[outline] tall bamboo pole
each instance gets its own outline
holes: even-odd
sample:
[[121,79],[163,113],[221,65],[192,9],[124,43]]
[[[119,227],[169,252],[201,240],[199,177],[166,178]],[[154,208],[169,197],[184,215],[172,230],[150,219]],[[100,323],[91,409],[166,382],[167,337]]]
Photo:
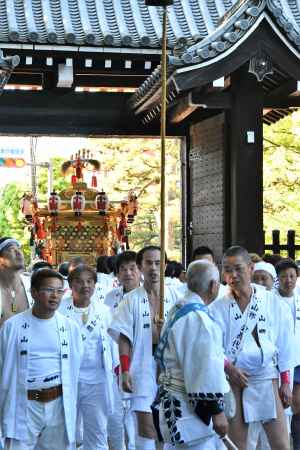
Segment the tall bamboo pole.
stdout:
[[165,194],[166,190],[165,169],[166,126],[166,96],[167,52],[167,6],[163,6],[163,23],[162,46],[161,69],[161,142],[161,192],[160,215],[160,245],[161,249],[160,268],[160,306],[159,317],[162,321],[164,318],[164,287],[165,265]]

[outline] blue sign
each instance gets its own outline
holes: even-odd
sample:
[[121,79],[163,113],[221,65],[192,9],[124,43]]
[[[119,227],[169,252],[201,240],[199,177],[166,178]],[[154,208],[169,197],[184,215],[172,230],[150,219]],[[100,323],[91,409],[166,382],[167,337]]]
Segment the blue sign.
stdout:
[[0,148],[0,156],[6,155],[15,156],[19,156],[24,155],[24,149],[20,148]]

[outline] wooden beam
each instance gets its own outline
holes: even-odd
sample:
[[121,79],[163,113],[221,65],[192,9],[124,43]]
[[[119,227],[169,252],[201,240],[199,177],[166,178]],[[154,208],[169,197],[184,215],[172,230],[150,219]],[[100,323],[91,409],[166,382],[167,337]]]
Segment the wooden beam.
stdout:
[[189,116],[195,111],[200,108],[205,109],[212,109],[216,110],[218,109],[222,110],[231,108],[232,104],[232,97],[230,92],[224,92],[217,89],[209,93],[196,91],[191,92],[177,101],[174,107],[170,106],[169,119],[171,123],[180,123]]
[[230,92],[219,91],[207,94],[203,94],[198,92],[192,92],[192,103],[196,105],[200,106],[204,108],[223,109],[230,109],[232,106],[232,96]]
[[264,101],[263,106],[264,104],[264,108],[277,109],[295,108],[300,107],[300,97],[298,96],[289,96],[285,98],[277,98],[271,99],[267,97]]
[[[262,254],[263,250],[263,140],[262,121],[263,107],[262,84],[257,81],[255,77],[248,73],[248,66],[246,65],[232,75],[232,89],[235,100],[233,108],[227,112],[229,127],[229,143],[225,168],[228,184],[228,189],[225,199],[228,211],[229,229],[229,234],[227,238],[228,245],[243,245],[248,251]],[[254,132],[254,143],[250,143],[247,139],[247,133],[250,131]]]
[[172,107],[168,114],[171,123],[176,124],[181,122],[185,119],[197,109],[198,109],[198,105],[194,105],[192,102],[192,93],[189,93],[188,95],[180,99],[173,108]]
[[[1,97],[0,106],[0,134],[7,134],[26,135],[30,134],[43,135],[69,135],[84,136],[89,135],[100,136],[159,136],[159,123],[153,122],[144,126],[141,122],[128,108],[128,100],[132,94],[128,93],[79,93],[64,88],[34,92],[30,91],[4,91]],[[179,125],[175,127],[169,126],[167,132],[169,136],[183,136],[185,131]]]
[[291,94],[297,91],[297,80],[291,79],[289,79],[284,83],[279,86],[275,89],[273,90],[265,96],[265,101],[271,101],[275,99],[280,99],[285,98]]

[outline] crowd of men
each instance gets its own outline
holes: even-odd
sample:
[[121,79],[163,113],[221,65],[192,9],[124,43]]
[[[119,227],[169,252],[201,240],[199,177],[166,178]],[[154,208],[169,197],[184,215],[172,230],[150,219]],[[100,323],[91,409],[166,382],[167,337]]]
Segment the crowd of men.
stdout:
[[300,291],[298,287],[298,267],[293,260],[274,255],[258,256],[239,246],[230,247],[223,255],[221,273],[215,263],[213,252],[207,247],[196,248],[187,271],[178,263],[172,262],[167,265],[162,320],[160,298],[160,247],[148,245],[138,252],[126,251],[114,257],[99,257],[97,271],[78,256],[55,271],[48,263],[40,262],[33,265],[31,273],[25,273],[23,253],[17,240],[4,236],[0,241],[0,404],[1,448],[9,450],[148,450],[161,449],[220,450],[226,448],[244,450],[300,450]]

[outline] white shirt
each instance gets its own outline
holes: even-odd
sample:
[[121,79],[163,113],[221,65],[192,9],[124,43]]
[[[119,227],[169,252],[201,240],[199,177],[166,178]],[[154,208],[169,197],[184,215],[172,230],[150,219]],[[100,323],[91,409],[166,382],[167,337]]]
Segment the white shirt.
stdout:
[[[54,385],[60,384],[60,375],[61,371],[60,364],[60,347],[59,336],[55,317],[48,319],[39,319],[31,314],[30,322],[32,337],[28,361],[28,379],[34,384],[35,388],[47,380],[55,377]],[[31,388],[34,385],[28,384]]]
[[[89,384],[95,384],[100,383],[105,381],[105,376],[103,362],[103,348],[102,343],[99,337],[96,333],[92,333],[88,341],[84,347],[84,355],[80,369],[79,381]],[[78,324],[80,329],[86,325],[89,313],[90,306],[83,308],[79,308],[74,306],[75,319]]]

